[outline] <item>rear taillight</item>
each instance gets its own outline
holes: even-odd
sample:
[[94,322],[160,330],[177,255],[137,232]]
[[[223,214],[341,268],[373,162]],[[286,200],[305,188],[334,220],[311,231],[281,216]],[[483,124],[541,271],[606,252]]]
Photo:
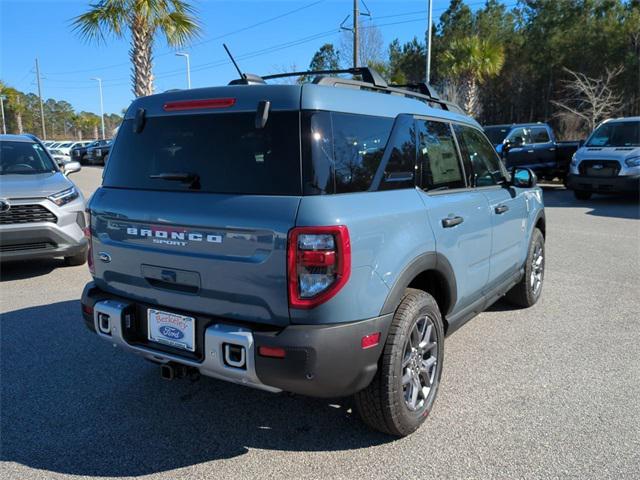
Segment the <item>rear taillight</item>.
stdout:
[[93,259],[92,239],[91,232],[91,212],[87,209],[87,225],[84,229],[84,234],[87,239],[88,243],[87,262],[88,268],[91,274],[91,275],[95,275],[95,267]]
[[346,226],[330,226],[326,227],[296,227],[289,232],[288,249],[288,268],[289,304],[291,308],[309,309],[327,301],[336,295],[348,280],[351,270],[351,250],[349,234]]

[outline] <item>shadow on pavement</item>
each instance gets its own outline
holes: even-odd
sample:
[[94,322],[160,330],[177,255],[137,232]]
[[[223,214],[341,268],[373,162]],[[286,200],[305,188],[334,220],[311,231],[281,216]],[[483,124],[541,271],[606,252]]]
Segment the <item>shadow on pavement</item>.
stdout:
[[63,259],[33,259],[35,260],[13,261],[0,263],[0,282],[25,279],[37,277],[49,274],[54,270],[58,268],[65,268],[66,266]]
[[160,379],[158,368],[135,356],[114,348],[88,331],[81,320],[78,301],[68,301],[8,312],[2,315],[1,360],[2,408],[0,414],[2,437],[1,459],[46,471],[89,476],[139,476],[242,455],[250,448],[295,451],[324,451],[356,449],[389,442],[392,438],[367,430],[351,410],[351,404],[342,400],[331,401],[268,393],[205,378],[194,383],[184,380],[169,382]]
[[637,195],[606,195],[594,194],[590,200],[577,200],[574,196],[573,191],[566,189],[559,185],[543,185],[545,207],[558,207],[585,208],[589,210],[585,213],[588,215],[610,217],[628,219],[640,219],[640,202]]

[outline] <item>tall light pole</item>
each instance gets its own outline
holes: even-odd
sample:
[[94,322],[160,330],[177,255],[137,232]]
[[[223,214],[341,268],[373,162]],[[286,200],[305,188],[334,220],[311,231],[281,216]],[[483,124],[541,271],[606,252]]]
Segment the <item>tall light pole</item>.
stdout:
[[429,84],[430,80],[431,51],[432,37],[432,0],[427,0],[428,6],[428,23],[426,39],[426,74],[425,79],[427,84]]
[[44,116],[44,112],[43,103],[41,92],[41,87],[40,74],[38,58],[36,57],[35,62],[37,81],[38,95],[40,103],[41,124],[42,130],[43,140],[47,140],[46,132]]
[[3,134],[6,134],[6,127],[5,118],[4,105],[4,101],[7,97],[3,95],[0,95],[0,107],[2,114],[2,124]]
[[181,52],[175,54],[176,56],[180,56],[185,57],[186,61],[186,67],[187,83],[188,89],[191,89],[190,65],[190,58],[189,54]]
[[95,80],[98,82],[99,90],[100,101],[101,117],[101,121],[102,139],[106,139],[105,132],[104,112],[103,103],[103,102],[102,79],[97,77],[92,77],[91,80]]
[[359,0],[354,0],[353,5],[353,68],[357,68],[359,63]]

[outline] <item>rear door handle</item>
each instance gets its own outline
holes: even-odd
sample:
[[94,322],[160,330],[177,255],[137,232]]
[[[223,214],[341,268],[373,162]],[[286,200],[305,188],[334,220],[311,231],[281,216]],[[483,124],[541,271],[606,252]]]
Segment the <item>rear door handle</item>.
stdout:
[[534,150],[532,149],[526,151],[529,153],[534,153]]
[[495,213],[498,214],[502,214],[508,211],[509,209],[510,208],[506,205],[499,205],[495,207]]
[[463,217],[457,216],[453,217],[449,217],[442,219],[442,224],[444,228],[450,228],[460,224],[464,221]]

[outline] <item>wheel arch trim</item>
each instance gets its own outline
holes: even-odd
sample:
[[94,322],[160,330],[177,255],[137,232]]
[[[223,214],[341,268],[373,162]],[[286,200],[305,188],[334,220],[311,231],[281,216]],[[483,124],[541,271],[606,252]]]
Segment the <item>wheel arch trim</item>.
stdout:
[[443,318],[452,311],[457,302],[457,285],[455,275],[452,267],[448,260],[442,254],[435,252],[428,252],[420,255],[406,265],[391,288],[380,313],[382,315],[395,312],[403,296],[406,289],[411,283],[415,279],[421,274],[430,271],[437,273],[444,281],[448,298],[447,312],[441,311]]

